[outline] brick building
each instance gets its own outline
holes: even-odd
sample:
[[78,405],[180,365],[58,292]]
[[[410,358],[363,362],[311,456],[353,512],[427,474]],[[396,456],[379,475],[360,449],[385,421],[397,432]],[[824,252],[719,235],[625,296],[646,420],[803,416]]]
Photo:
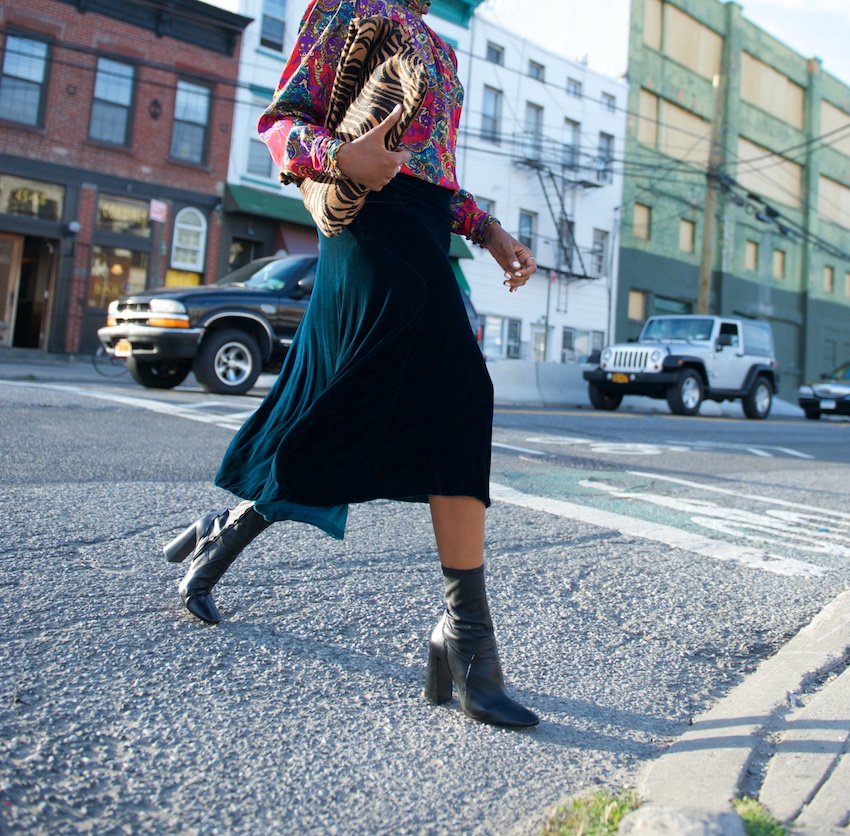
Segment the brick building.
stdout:
[[31,0],[26,4],[0,5],[0,345],[73,353],[92,350],[109,302],[120,294],[159,284],[199,284],[217,277],[221,203],[226,179],[241,36],[250,19],[192,0]]

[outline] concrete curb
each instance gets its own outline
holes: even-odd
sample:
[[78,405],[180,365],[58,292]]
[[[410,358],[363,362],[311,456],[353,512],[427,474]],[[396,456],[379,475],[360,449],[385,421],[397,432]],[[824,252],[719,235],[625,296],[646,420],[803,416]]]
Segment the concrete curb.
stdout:
[[[646,766],[637,786],[645,805],[624,820],[621,833],[720,833],[717,816],[731,813],[731,801],[739,795],[757,750],[767,734],[781,730],[795,694],[815,678],[844,664],[850,657],[850,591],[845,591],[828,605],[776,654],[763,662],[756,671],[705,714],[659,758]],[[848,705],[841,699],[850,679],[846,673],[823,686],[813,704],[822,724],[828,716],[845,717]],[[796,774],[795,779],[806,784],[808,792],[799,791],[796,796],[810,801],[825,780],[822,763],[814,770]],[[702,830],[664,830],[671,810],[680,812]],[[850,800],[834,786],[820,804],[839,804],[838,814],[850,805]],[[840,755],[841,745],[832,740],[832,766]],[[792,775],[779,772],[780,786],[787,788]],[[776,760],[775,769],[791,769],[791,761]],[[792,815],[799,809],[773,811],[769,811],[778,818],[784,813]],[[655,816],[657,829],[645,829]],[[633,824],[629,821],[639,811],[640,815]],[[849,769],[844,763],[838,777]],[[823,725],[819,737],[823,738]]]

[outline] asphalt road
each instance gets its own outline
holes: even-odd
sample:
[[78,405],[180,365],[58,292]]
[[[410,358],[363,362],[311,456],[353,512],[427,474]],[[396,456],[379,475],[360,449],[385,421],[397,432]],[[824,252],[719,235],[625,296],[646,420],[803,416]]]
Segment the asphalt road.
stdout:
[[847,421],[682,419],[664,415],[514,410],[497,413],[493,460],[494,503],[488,518],[489,587],[506,676],[515,694],[544,718],[537,730],[517,733],[474,724],[452,706],[435,709],[421,699],[428,634],[442,607],[440,575],[425,507],[379,501],[352,508],[347,538],[342,544],[298,524],[279,524],[264,534],[223,579],[216,597],[227,621],[210,629],[185,614],[175,592],[183,568],[165,563],[158,548],[198,514],[229,501],[210,481],[234,430],[257,403],[257,398],[214,398],[186,386],[173,392],[149,392],[127,383],[0,381],[2,568],[0,591],[0,832],[51,833],[92,832],[516,834],[535,833],[550,806],[589,787],[629,785],[640,767],[683,731],[692,715],[710,705],[799,629],[850,581]]

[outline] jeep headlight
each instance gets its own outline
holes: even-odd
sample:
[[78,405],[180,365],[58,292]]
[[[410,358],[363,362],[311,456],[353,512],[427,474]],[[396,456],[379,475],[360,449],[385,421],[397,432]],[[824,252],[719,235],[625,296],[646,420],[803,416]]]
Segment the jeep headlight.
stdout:
[[656,349],[651,352],[650,357],[650,363],[658,363],[662,357],[662,352],[658,349]]
[[798,388],[798,397],[803,398],[810,398],[814,397],[814,393],[812,387],[807,385],[803,385]]
[[610,362],[613,356],[613,352],[610,348],[606,348],[601,355],[601,359],[603,363]]
[[168,299],[154,298],[150,300],[149,309],[152,313],[186,313],[186,308],[184,304],[176,300]]
[[117,316],[119,309],[119,305],[118,300],[113,300],[115,301],[110,302],[108,306],[107,313],[109,317],[113,317]]

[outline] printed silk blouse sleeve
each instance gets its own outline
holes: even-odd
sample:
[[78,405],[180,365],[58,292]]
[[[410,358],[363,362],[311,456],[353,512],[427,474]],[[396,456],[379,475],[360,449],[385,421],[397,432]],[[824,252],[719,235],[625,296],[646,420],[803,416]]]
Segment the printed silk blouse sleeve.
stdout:
[[487,229],[492,223],[498,223],[497,219],[480,209],[477,205],[473,196],[468,192],[462,189],[457,189],[453,194],[451,201],[452,223],[452,232],[466,236],[464,237],[483,248]]
[[336,158],[341,141],[331,137],[324,127],[330,95],[340,54],[345,41],[354,5],[336,0],[312,0],[303,17],[294,48],[284,69],[273,100],[259,120],[258,129],[260,137],[267,145],[284,184],[294,183],[321,173],[341,178]]

